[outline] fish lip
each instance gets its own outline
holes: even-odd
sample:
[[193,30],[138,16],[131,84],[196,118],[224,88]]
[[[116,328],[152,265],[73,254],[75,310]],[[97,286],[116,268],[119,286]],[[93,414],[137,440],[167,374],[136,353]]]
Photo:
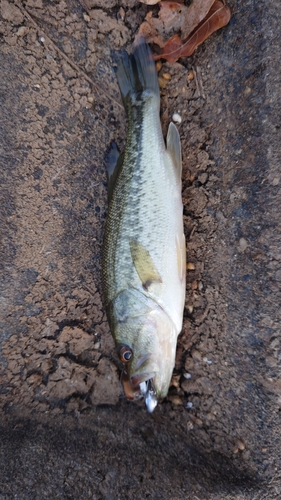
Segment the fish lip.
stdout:
[[140,389],[140,385],[143,383],[150,381],[148,380],[153,380],[156,374],[156,372],[152,372],[154,373],[144,373],[140,375],[132,375],[130,378],[131,384],[134,389]]

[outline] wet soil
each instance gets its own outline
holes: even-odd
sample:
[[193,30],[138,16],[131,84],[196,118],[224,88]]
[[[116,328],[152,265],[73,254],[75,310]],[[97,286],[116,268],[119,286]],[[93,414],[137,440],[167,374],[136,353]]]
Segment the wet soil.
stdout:
[[212,36],[192,57],[159,67],[162,119],[164,134],[175,111],[183,117],[179,128],[183,151],[183,191],[185,231],[187,239],[187,292],[183,331],[179,339],[173,380],[167,399],[149,416],[142,403],[129,403],[122,397],[119,381],[119,369],[102,302],[101,275],[101,250],[107,206],[107,190],[104,157],[112,140],[122,149],[126,135],[126,121],[112,67],[111,49],[129,48],[148,8],[134,0],[87,0],[88,11],[78,2],[28,0],[22,4],[0,0],[0,92],[1,178],[0,229],[1,233],[0,282],[0,499],[82,498],[88,499],[272,499],[281,497],[280,419],[281,407],[280,303],[281,299],[280,164],[280,3],[276,1],[235,0],[229,2],[233,15],[229,25]]

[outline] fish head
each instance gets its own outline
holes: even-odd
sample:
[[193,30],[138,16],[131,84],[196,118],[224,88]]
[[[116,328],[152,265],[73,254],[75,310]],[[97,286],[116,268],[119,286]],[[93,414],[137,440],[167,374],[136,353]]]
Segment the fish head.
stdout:
[[125,395],[128,399],[136,399],[144,397],[148,411],[152,412],[157,404],[158,400],[163,398],[167,395],[175,362],[175,358],[177,338],[177,332],[175,326],[171,320],[161,307],[158,306],[147,314],[136,317],[128,318],[126,322],[118,325],[116,338],[119,357],[124,364],[124,369],[122,377],[122,381]]

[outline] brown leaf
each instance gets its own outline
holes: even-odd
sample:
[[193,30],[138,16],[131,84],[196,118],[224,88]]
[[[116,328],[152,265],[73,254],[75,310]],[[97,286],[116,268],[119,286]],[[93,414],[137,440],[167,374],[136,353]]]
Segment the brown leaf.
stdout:
[[153,56],[155,61],[156,61],[162,58],[166,59],[169,62],[176,62],[179,57],[182,57],[181,52],[184,46],[182,41],[179,35],[177,34],[176,34],[168,40],[168,41],[163,48],[160,54],[159,55],[155,55]]
[[141,25],[135,38],[135,42],[140,37],[144,36],[148,43],[153,43],[162,48],[171,36],[174,33],[182,29],[182,25],[185,14],[189,9],[182,2],[160,1],[159,4],[160,9],[157,17],[153,17],[153,12],[149,11],[146,16],[144,21]]
[[190,56],[198,46],[210,36],[214,32],[228,23],[230,19],[231,15],[229,7],[220,1],[219,0],[215,0],[207,15],[186,39],[182,40],[178,34],[169,39],[159,55],[154,56],[155,61],[156,60],[163,58],[172,63],[177,61],[178,58],[185,56]]
[[182,39],[186,39],[199,24],[205,19],[213,4],[215,0],[194,0],[188,8],[188,12],[185,13],[183,18],[182,25],[181,35]]
[[199,24],[206,16],[215,0],[194,0],[189,7],[180,2],[162,1],[159,4],[160,9],[159,14],[159,19],[161,19],[164,25],[165,32],[168,33],[172,31],[175,33],[181,29],[182,38],[185,39]]

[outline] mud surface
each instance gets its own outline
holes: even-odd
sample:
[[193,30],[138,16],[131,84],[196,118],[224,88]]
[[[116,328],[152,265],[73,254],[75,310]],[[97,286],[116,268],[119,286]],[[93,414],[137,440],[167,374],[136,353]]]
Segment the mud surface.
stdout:
[[165,133],[175,111],[183,117],[179,127],[183,150],[183,195],[188,267],[186,305],[183,331],[179,339],[175,371],[168,398],[149,416],[142,404],[129,404],[121,395],[117,360],[102,304],[101,275],[101,249],[107,206],[107,195],[104,157],[112,139],[123,148],[127,126],[112,68],[110,49],[129,48],[148,8],[133,0],[88,0],[88,12],[77,2],[26,0],[24,13],[17,3],[0,0],[1,197],[0,352],[0,499],[82,498],[91,499],[272,499],[281,497],[280,420],[281,398],[280,359],[281,244],[280,219],[280,23],[281,7],[278,1],[229,1],[233,14],[230,25],[212,36],[193,56],[173,65],[166,63],[159,69],[163,129]]

